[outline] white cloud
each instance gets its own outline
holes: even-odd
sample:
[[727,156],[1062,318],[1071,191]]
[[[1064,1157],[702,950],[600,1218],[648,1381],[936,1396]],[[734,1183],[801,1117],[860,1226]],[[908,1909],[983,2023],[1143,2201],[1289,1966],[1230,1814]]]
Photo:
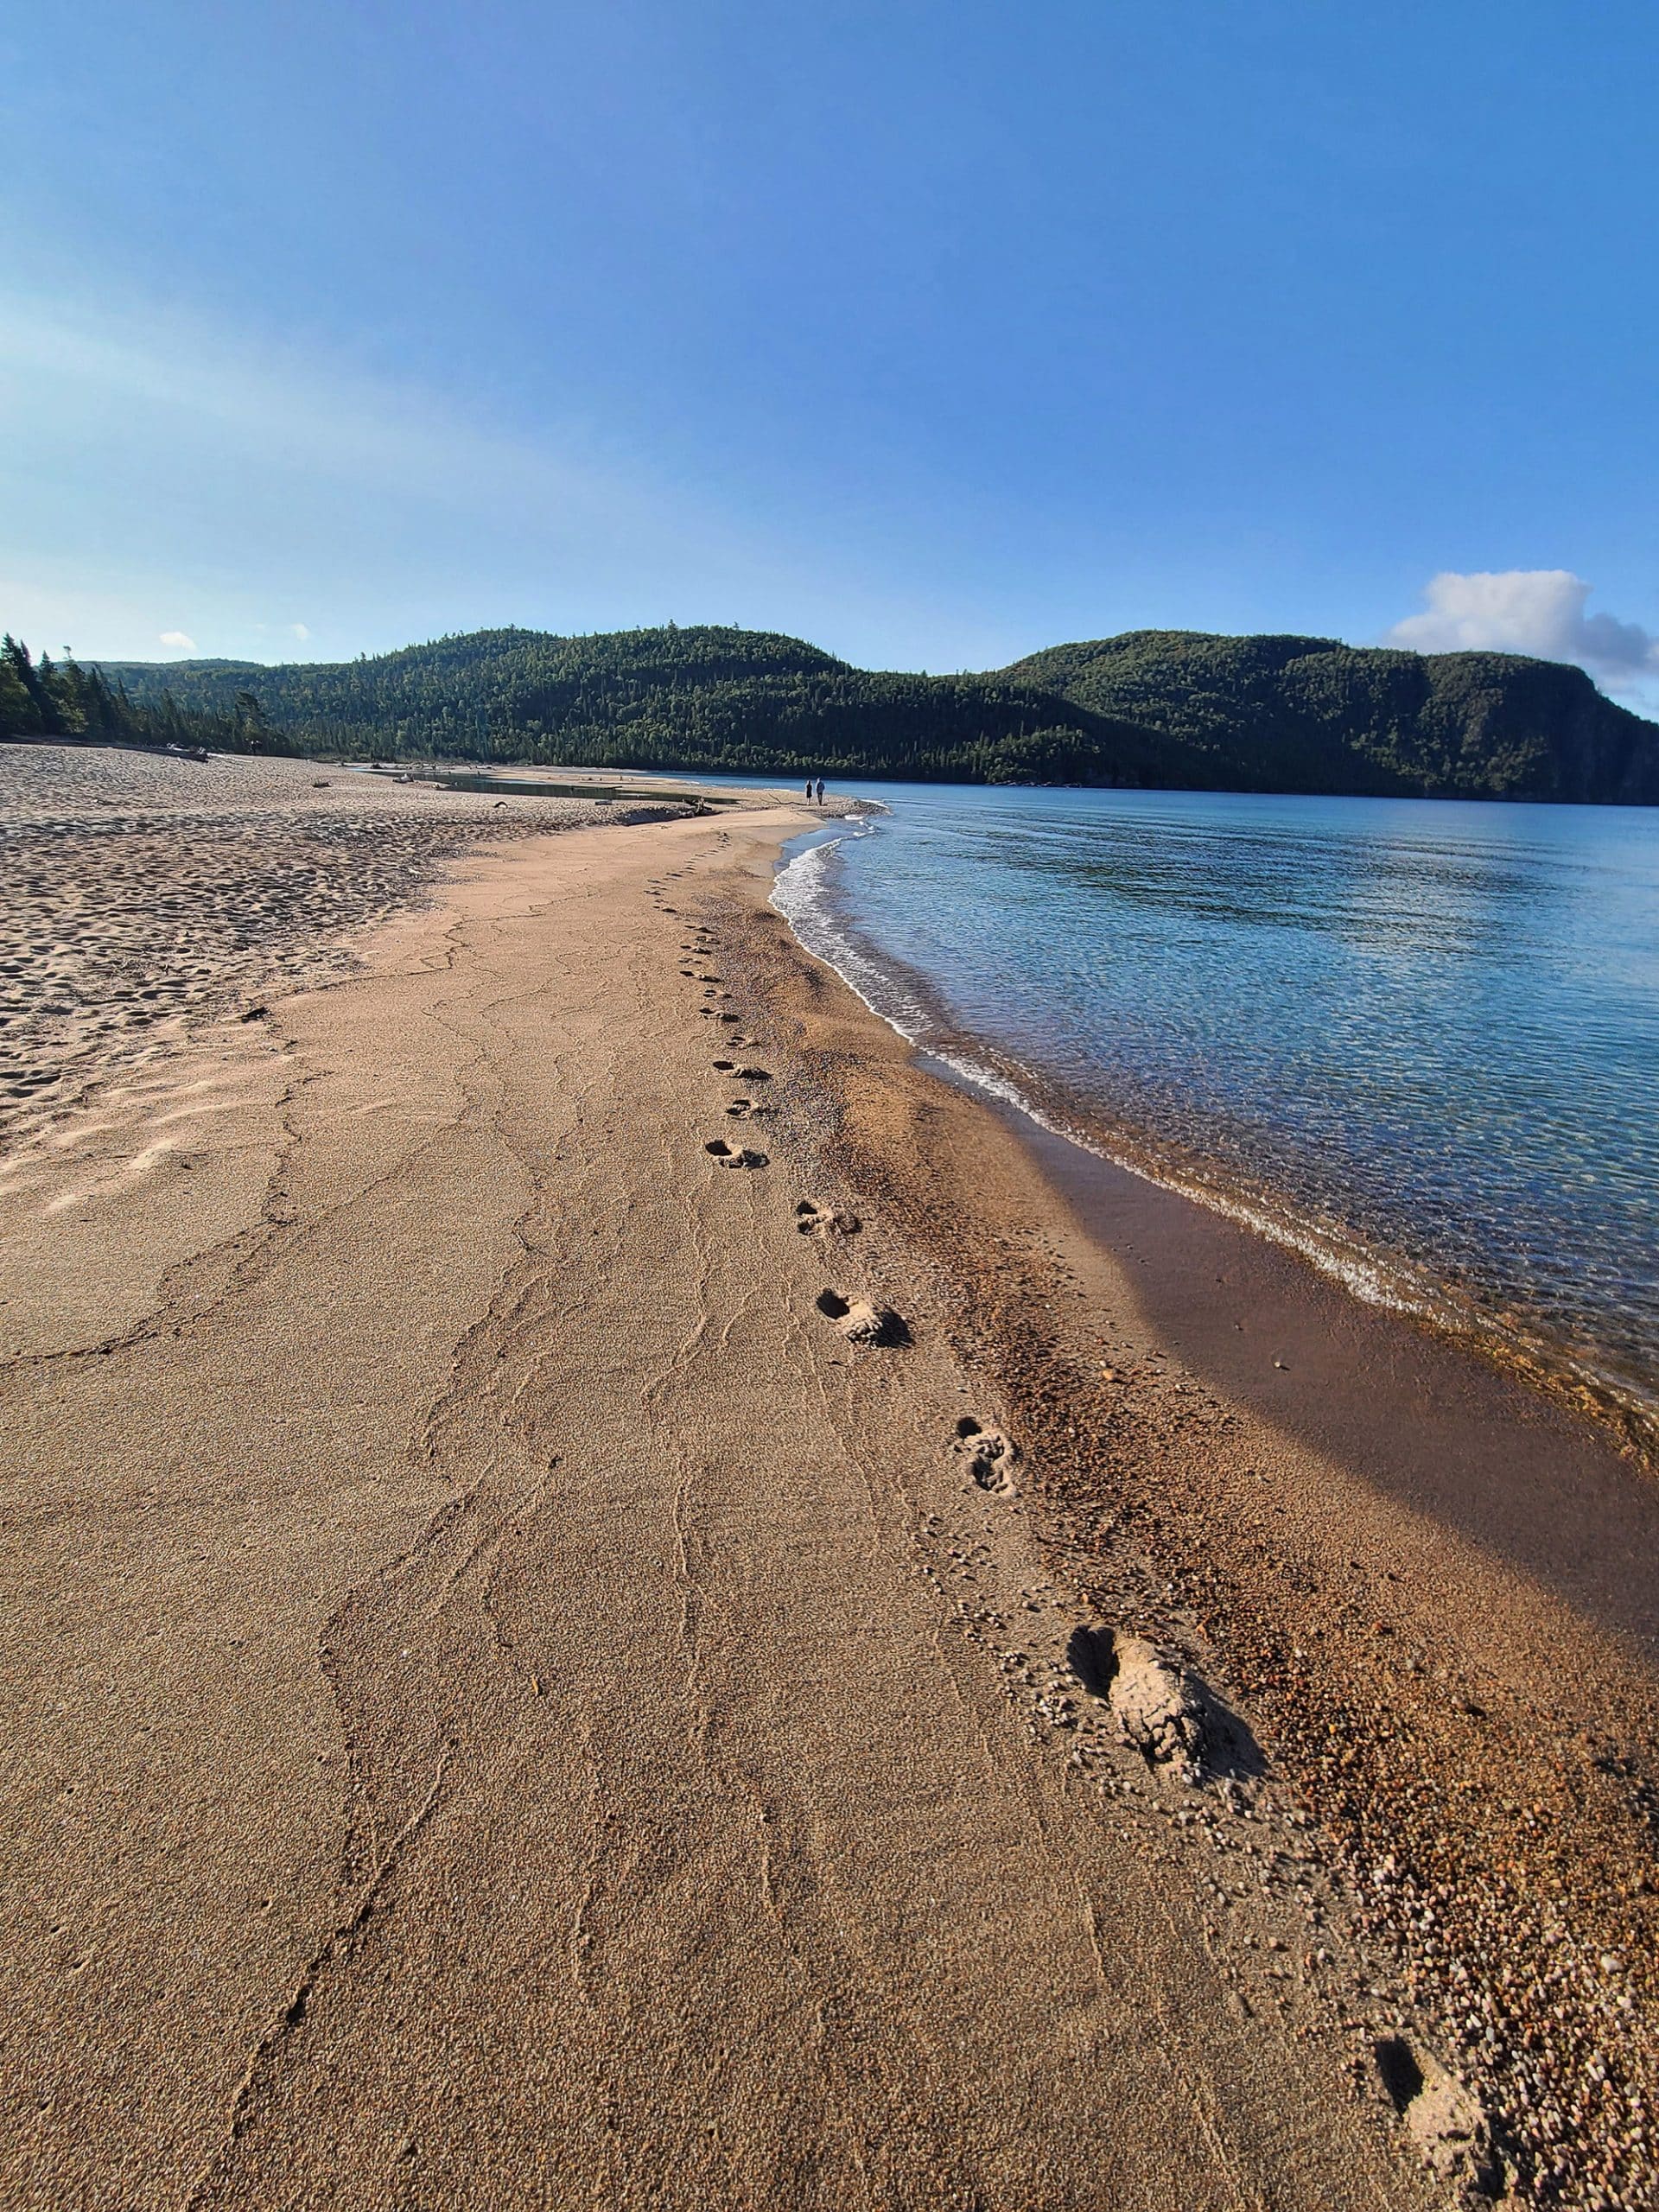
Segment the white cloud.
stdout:
[[169,630],[160,633],[158,642],[166,647],[194,655],[197,650],[194,640],[181,630]]
[[1425,593],[1427,609],[1394,626],[1386,642],[1427,652],[1491,649],[1576,663],[1621,689],[1659,672],[1659,639],[1637,624],[1620,620],[1607,613],[1585,613],[1592,586],[1568,570],[1442,573],[1433,578]]
[[311,633],[307,625],[302,622],[296,622],[289,626],[293,635],[298,641],[304,642],[309,639]]

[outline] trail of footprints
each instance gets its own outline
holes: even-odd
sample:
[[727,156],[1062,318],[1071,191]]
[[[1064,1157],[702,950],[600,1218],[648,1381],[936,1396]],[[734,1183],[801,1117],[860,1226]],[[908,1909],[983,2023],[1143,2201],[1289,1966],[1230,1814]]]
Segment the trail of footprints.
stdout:
[[[1330,1899],[1310,1875],[1285,1896],[1284,1853],[1271,1834],[1261,1844],[1233,1842],[1232,1833],[1275,1817],[1255,1800],[1262,1772],[1248,1729],[1176,1654],[1117,1626],[1071,1624],[1052,1583],[1014,1592],[1009,1576],[1021,1572],[1010,1556],[999,1573],[988,1544],[949,1548],[945,1523],[927,1514],[922,1569],[942,1598],[950,1596],[950,1581],[1009,1583],[995,1603],[956,1597],[957,1623],[970,1641],[991,1644],[1009,1695],[1026,1713],[1033,1738],[1069,1745],[1068,1764],[1121,1806],[1135,1788],[1117,1762],[1126,1752],[1153,1792],[1146,1814],[1160,1814],[1192,1842],[1204,1837],[1222,1861],[1261,1859],[1262,1932],[1243,1936],[1245,1971],[1230,1967],[1229,1980],[1251,1983],[1256,2001],[1285,2003],[1289,1969],[1274,1960],[1318,1940]],[[967,1494],[1010,1501],[1020,1494],[1020,1448],[1005,1431],[964,1414],[946,1447]],[[891,1349],[910,1342],[909,1328],[893,1311],[826,1287],[815,1300],[817,1312],[854,1346]],[[1463,2088],[1426,2053],[1411,2054],[1456,2102],[1455,2126],[1440,2130],[1461,2171],[1485,2152],[1485,2117]],[[741,1017],[719,1010],[722,979],[705,968],[713,932],[689,923],[682,976],[702,987],[705,1015],[734,1027]],[[740,1122],[767,1117],[775,1110],[752,1094],[772,1081],[769,1070],[728,1057],[712,1061],[714,1072],[744,1087],[724,1110]],[[795,1228],[826,1244],[859,1233],[859,1217],[832,1201],[807,1195],[796,1202]],[[704,1149],[721,1166],[764,1168],[768,1155],[716,1136]],[[1225,1910],[1240,1913],[1255,1888],[1210,1884]],[[1312,1853],[1297,1853],[1296,1872],[1316,1865]],[[1330,1956],[1320,1948],[1309,1955],[1308,1972]],[[1287,1826],[1306,1827],[1309,1815],[1291,1812]],[[728,1041],[740,1050],[755,1040],[738,1035]]]
[[[1066,1650],[1065,1673],[1091,1700],[1108,1709],[1122,1739],[1141,1752],[1149,1764],[1194,1783],[1204,1771],[1205,1701],[1195,1678],[1155,1648],[1112,1628],[1076,1628]],[[1007,1433],[968,1414],[959,1418],[946,1450],[963,1477],[963,1485],[991,1498],[1011,1500],[1020,1494],[1018,1445]],[[903,1317],[877,1302],[825,1287],[815,1299],[816,1310],[852,1345],[871,1349],[899,1349],[912,1340]],[[706,1003],[699,1011],[734,1025],[741,1017],[716,1012],[717,1002],[728,997],[721,976],[707,966],[714,933],[703,925],[686,922],[680,976],[700,987]],[[746,1122],[770,1117],[775,1109],[755,1095],[772,1081],[771,1071],[730,1056],[712,1061],[713,1071],[744,1089],[724,1107],[728,1118]],[[826,1245],[859,1233],[857,1216],[830,1200],[806,1195],[795,1205],[796,1230]],[[705,1154],[720,1166],[735,1170],[764,1168],[770,1164],[767,1154],[717,1135],[705,1141]],[[1071,1726],[1069,1697],[1046,1719]],[[658,882],[651,890],[664,913],[675,911],[665,904],[665,885]],[[738,1036],[734,1048],[754,1041]]]
[[[1020,1455],[1012,1438],[970,1416],[962,1417],[949,1446],[969,1482],[989,1495],[1011,1498],[1019,1491],[1014,1470]],[[898,1348],[912,1341],[909,1328],[900,1315],[868,1298],[850,1298],[827,1286],[816,1299],[816,1308],[852,1345]],[[723,1056],[710,1063],[715,1073],[745,1087],[723,1109],[728,1118],[747,1122],[772,1117],[776,1109],[753,1094],[773,1081],[769,1069]],[[825,1243],[856,1235],[862,1225],[855,1214],[832,1201],[809,1196],[798,1199],[794,1211],[797,1231]],[[713,932],[704,925],[687,921],[680,944],[682,978],[699,984],[705,1002],[728,999],[721,976],[705,965],[712,950]],[[735,1170],[764,1168],[770,1164],[768,1154],[720,1135],[706,1140],[704,1152],[718,1166]],[[667,900],[667,884],[677,879],[677,870],[650,884],[649,893],[662,912],[680,918]],[[741,1017],[706,1002],[698,1011],[731,1026],[740,1023]],[[730,1040],[734,1047],[750,1046],[754,1039],[741,1035]]]
[[[1196,1778],[1202,1764],[1201,1729],[1191,1676],[1152,1648],[1110,1629],[1079,1628],[1072,1637],[1066,1670],[1090,1697],[1109,1708],[1123,1738],[1142,1751],[1149,1765],[1175,1769],[1185,1778]],[[1019,1496],[1020,1452],[1010,1435],[973,1415],[963,1414],[946,1447],[967,1488],[1004,1501]],[[874,1300],[825,1287],[815,1299],[816,1310],[854,1347],[897,1349],[912,1341],[903,1317]],[[728,1056],[711,1061],[714,1072],[744,1089],[724,1108],[728,1117],[746,1122],[771,1116],[775,1109],[753,1095],[772,1081],[770,1070]],[[860,1232],[858,1216],[832,1201],[806,1195],[796,1202],[796,1230],[827,1246]],[[687,957],[679,974],[717,998],[726,997],[721,977],[706,967],[713,933],[702,925],[688,923],[679,950]],[[768,1154],[717,1135],[706,1141],[703,1150],[717,1166],[734,1170],[765,1168]],[[667,913],[663,885],[654,885],[652,893]]]
[[[741,1028],[741,1016],[721,1007],[732,995],[722,987],[722,978],[698,963],[707,961],[710,954],[712,932],[701,924],[686,923],[687,935],[678,948],[686,957],[678,972],[684,978],[700,984],[704,1002],[697,1010],[700,1015],[734,1030]],[[716,1166],[735,1171],[765,1169],[770,1163],[769,1155],[760,1149],[717,1136],[706,1141],[703,1151]],[[712,1063],[715,1070],[748,1086],[760,1086],[772,1081],[770,1071],[726,1058]],[[740,1094],[724,1109],[728,1118],[747,1122],[769,1118],[774,1109],[752,1096]],[[662,912],[677,917],[677,909],[666,903],[665,884],[675,880],[676,871],[666,879],[649,885],[649,893]],[[738,1033],[729,1040],[735,1048],[753,1046],[754,1039]]]
[[[911,1342],[909,1327],[898,1313],[866,1298],[852,1299],[827,1286],[816,1299],[817,1310],[853,1345],[895,1348]],[[711,952],[713,932],[702,924],[688,923],[678,949],[684,957],[678,971],[683,979],[698,983],[704,1003],[697,1012],[726,1026],[741,1026],[739,1014],[721,1010],[719,1002],[730,999],[720,976],[704,965]],[[723,1108],[728,1118],[747,1123],[772,1118],[776,1109],[752,1094],[772,1081],[769,1069],[722,1057],[711,1062],[715,1071],[745,1088]],[[855,1235],[861,1224],[847,1209],[810,1197],[799,1200],[795,1210],[798,1231],[827,1240]],[[735,1171],[761,1169],[771,1164],[767,1153],[716,1135],[704,1141],[704,1152],[718,1166]],[[676,880],[677,871],[649,884],[648,893],[663,913],[678,916],[666,900],[667,884]],[[988,1465],[1001,1453],[1012,1464],[1013,1447],[988,1431],[982,1455]],[[735,1049],[752,1046],[755,1039],[739,1034],[729,1040]],[[1010,1491],[1013,1484],[998,1482],[995,1486]]]

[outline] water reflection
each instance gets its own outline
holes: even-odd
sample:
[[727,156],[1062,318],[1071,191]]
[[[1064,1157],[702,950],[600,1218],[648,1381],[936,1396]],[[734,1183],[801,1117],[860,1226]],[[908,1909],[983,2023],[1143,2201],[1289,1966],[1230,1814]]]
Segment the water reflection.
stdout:
[[1659,817],[1650,811],[1230,796],[977,791],[872,785],[895,810],[873,835],[845,842],[802,921],[873,957],[910,1023],[963,1029],[1080,1114],[1108,1117],[1395,1255],[1491,1309],[1503,1309],[1600,1370],[1645,1385],[1659,1376],[1659,1128],[1651,1103],[1659,1062]]

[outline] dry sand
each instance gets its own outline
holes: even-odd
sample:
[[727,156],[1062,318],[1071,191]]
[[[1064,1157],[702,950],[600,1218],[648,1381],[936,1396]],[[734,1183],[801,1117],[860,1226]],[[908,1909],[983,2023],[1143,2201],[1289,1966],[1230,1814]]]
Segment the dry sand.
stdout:
[[429,881],[442,860],[470,847],[540,830],[677,812],[639,794],[622,804],[452,792],[304,760],[214,754],[206,760],[119,747],[0,744],[0,1134],[26,1134],[40,1108],[55,1113],[116,1065],[140,1067],[192,1017],[247,1006],[269,984],[316,981],[351,964],[345,936],[399,909]]
[[[1326,1803],[1297,1700],[1251,1673],[1287,1557],[1321,1545],[1427,1562],[1410,1593],[1444,1681],[1464,1680],[1467,1600],[1532,1608],[1475,1643],[1519,1697],[1550,1637],[1621,1715],[1623,1654],[1546,1592],[1238,1402],[1189,1425],[1173,1362],[1157,1382],[1132,1284],[995,1117],[931,1079],[763,911],[774,852],[801,817],[784,809],[505,842],[451,868],[442,902],[410,909],[442,840],[381,869],[410,817],[394,810],[320,880],[378,876],[384,922],[354,939],[296,928],[289,957],[328,961],[253,1022],[211,1017],[247,984],[235,941],[168,1035],[87,1063],[53,1104],[36,1093],[0,1187],[5,1273],[5,1955],[0,2200],[34,2206],[1178,2208],[1444,2205],[1475,2171],[1434,2050],[1475,2073],[1405,1938],[1356,1893],[1366,1837]],[[221,912],[233,823],[139,827],[187,911]],[[1345,1713],[1357,1664],[1314,1592],[1304,1681]],[[1609,1967],[1606,2065],[1624,2088],[1649,1995]],[[1433,1746],[1382,1777],[1456,1840]],[[1253,1515],[1302,1513],[1304,1544],[1249,1550],[1235,1491],[1249,1457]],[[97,923],[107,842],[89,833],[68,868]],[[1368,1709],[1345,1724],[1367,1758],[1394,1729]],[[1097,1333],[1109,1311],[1128,1348],[1105,1385]],[[1613,2139],[1599,2104],[1574,2139]]]

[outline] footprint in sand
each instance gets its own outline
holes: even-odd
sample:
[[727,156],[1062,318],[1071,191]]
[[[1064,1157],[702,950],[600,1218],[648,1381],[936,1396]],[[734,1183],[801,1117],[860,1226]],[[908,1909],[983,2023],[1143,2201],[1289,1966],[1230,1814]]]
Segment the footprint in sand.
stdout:
[[729,1168],[762,1168],[768,1165],[768,1155],[747,1147],[734,1147],[721,1138],[705,1142],[704,1151],[720,1166]]
[[728,1116],[735,1118],[770,1117],[773,1113],[773,1109],[741,1096],[727,1106],[725,1109]]
[[1180,1663],[1146,1640],[1110,1626],[1081,1626],[1073,1631],[1067,1647],[1068,1660],[1084,1688],[1109,1705],[1126,1740],[1155,1769],[1167,1770],[1192,1785],[1201,1777],[1205,1745],[1205,1700],[1199,1682]]
[[1381,2082],[1420,2153],[1440,2181],[1459,2186],[1460,2198],[1472,2191],[1481,2201],[1497,2197],[1503,2189],[1503,2170],[1492,2147],[1491,2121],[1478,2100],[1458,2076],[1451,2073],[1424,2049],[1401,2035],[1390,2035],[1376,2041],[1371,2048]]
[[[803,1235],[849,1236],[858,1232],[861,1225],[857,1217],[848,1211],[828,1203],[808,1198],[798,1201],[796,1209],[796,1227]],[[742,1071],[743,1074],[752,1077],[753,1071]]]
[[1018,1488],[1012,1471],[1019,1457],[1018,1447],[1002,1432],[985,1427],[972,1416],[963,1416],[958,1421],[952,1451],[964,1460],[969,1478],[980,1488],[995,1495],[1012,1496]]
[[899,1315],[865,1300],[849,1300],[836,1291],[826,1287],[815,1300],[817,1311],[834,1322],[849,1342],[872,1345],[897,1345],[910,1342],[910,1332]]

